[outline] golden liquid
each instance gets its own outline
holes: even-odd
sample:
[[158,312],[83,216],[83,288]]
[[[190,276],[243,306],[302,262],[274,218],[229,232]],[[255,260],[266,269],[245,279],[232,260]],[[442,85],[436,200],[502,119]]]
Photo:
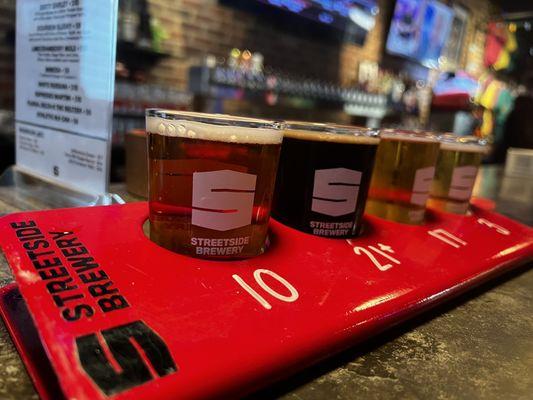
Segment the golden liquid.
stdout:
[[405,140],[398,140],[383,138],[378,147],[375,166],[370,186],[370,191],[365,212],[392,221],[410,224],[420,224],[424,221],[425,211],[425,205],[411,204],[416,171],[422,168],[435,166],[439,150],[439,142]]
[[439,154],[435,176],[432,186],[428,202],[428,206],[442,211],[460,214],[467,214],[470,199],[462,200],[454,199],[450,194],[453,174],[455,167],[470,166],[478,168],[481,162],[482,157],[482,153],[478,152],[463,152],[455,150],[441,150]]
[[[280,148],[280,144],[262,144],[234,143],[167,136],[149,133],[149,196],[150,218],[150,238],[156,243],[172,251],[202,258],[225,259],[245,258],[257,255],[264,251],[274,184]],[[192,224],[192,196],[193,172],[229,170],[257,175],[256,182],[251,224],[246,226],[225,231],[219,231],[198,226]],[[242,250],[237,253],[223,255],[209,254],[198,254],[198,246],[194,244],[193,238],[210,240],[243,238],[247,237],[249,243],[244,244]],[[218,244],[214,247],[237,247],[230,244],[224,245]],[[209,244],[203,248],[215,248]]]

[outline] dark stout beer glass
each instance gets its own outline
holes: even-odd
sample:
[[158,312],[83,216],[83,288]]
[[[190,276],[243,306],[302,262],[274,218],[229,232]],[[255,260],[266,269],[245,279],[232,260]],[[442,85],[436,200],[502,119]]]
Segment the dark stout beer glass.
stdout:
[[234,259],[254,256],[264,252],[273,190],[282,138],[281,124],[271,121],[218,115],[150,109],[145,113],[148,136],[149,177],[150,238],[158,244],[173,251],[197,257],[215,259]]
[[426,205],[435,170],[435,166],[439,149],[439,143],[436,136],[430,133],[404,130],[382,130],[381,135],[381,140],[377,151],[376,162],[370,186],[369,197],[365,211],[370,214],[396,222],[411,224],[420,224],[424,221]]
[[377,146],[379,141],[377,132],[368,129],[320,124],[292,122],[287,122],[284,133],[284,140],[281,152],[273,206],[273,216],[282,223],[307,233],[327,237],[353,237],[360,233],[362,225],[361,221],[366,199]]
[[471,136],[457,136],[449,134],[439,135],[440,146],[440,150],[437,162],[435,177],[431,188],[428,206],[442,211],[459,214],[466,214],[468,210],[471,196],[477,174],[483,155],[487,153],[488,148],[486,140]]

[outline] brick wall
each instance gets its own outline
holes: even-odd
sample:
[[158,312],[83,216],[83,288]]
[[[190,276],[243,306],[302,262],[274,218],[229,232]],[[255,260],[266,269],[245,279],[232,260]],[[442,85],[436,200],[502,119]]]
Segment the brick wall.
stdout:
[[11,32],[14,27],[15,21],[15,0],[0,0],[0,109],[13,109],[14,93],[14,50],[7,37],[8,33]]
[[[386,39],[388,21],[394,2],[390,0],[378,0],[380,9],[375,28],[369,33],[364,46],[313,41],[272,27],[270,22],[257,15],[219,4],[218,0],[148,0],[151,13],[162,23],[170,37],[164,44],[164,50],[170,53],[171,57],[162,61],[149,72],[151,80],[185,89],[187,84],[187,72],[190,65],[197,64],[205,54],[213,54],[219,57],[226,57],[231,47],[246,48],[264,53],[266,65],[289,72],[344,83],[350,83],[356,79],[359,60],[381,61],[383,44]],[[6,42],[5,35],[15,24],[15,0],[0,0],[0,108],[13,108],[14,72],[14,50]],[[495,7],[487,0],[462,0],[463,5],[470,11],[465,43],[469,43],[478,29],[484,30],[489,17],[495,14]],[[461,64],[464,68],[468,57],[469,45],[464,45]]]
[[[271,26],[271,21],[260,16],[220,4],[218,0],[149,0],[151,14],[159,19],[170,35],[165,44],[165,50],[172,54],[172,57],[162,62],[151,71],[151,78],[157,81],[171,84],[184,89],[187,83],[187,70],[190,65],[198,63],[204,54],[213,54],[219,57],[226,57],[231,47],[246,48],[264,53],[266,65],[297,74],[305,70],[305,74],[346,84],[356,80],[358,63],[362,60],[381,61],[390,18],[395,0],[378,0],[380,12],[376,20],[376,26],[368,35],[364,46],[349,44],[319,43],[277,29]],[[454,2],[460,4],[469,11],[469,20],[467,26],[460,64],[464,68],[468,59],[469,46],[477,30],[484,30],[490,17],[497,14],[496,6],[489,0],[460,0]]]
[[[210,54],[225,58],[232,47],[261,52],[265,58],[265,65],[291,73],[312,76],[322,79],[347,83],[356,78],[358,60],[363,59],[379,61],[382,45],[386,31],[383,12],[379,14],[375,29],[370,32],[364,46],[342,45],[329,42],[312,41],[272,27],[271,22],[257,15],[219,4],[218,0],[149,0],[150,11],[165,27],[170,37],[163,48],[173,56],[162,62],[151,71],[151,77],[155,80],[185,88],[187,81],[187,70],[190,65],[198,63],[203,55]],[[379,0],[381,8],[388,10],[390,1]]]
[[380,62],[382,58],[383,48],[388,32],[388,25],[394,2],[389,0],[377,0],[380,11],[376,19],[376,23],[374,27],[368,34],[364,46],[358,46],[354,44],[346,44],[342,45],[339,82],[343,84],[349,84],[357,80],[358,65],[360,61],[364,60]]

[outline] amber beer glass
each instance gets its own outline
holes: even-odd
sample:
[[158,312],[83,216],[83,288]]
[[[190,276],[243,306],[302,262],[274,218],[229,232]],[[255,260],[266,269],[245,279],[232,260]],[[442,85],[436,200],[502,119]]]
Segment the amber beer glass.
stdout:
[[370,214],[396,222],[411,224],[420,224],[424,222],[426,204],[434,174],[439,148],[439,143],[436,136],[430,133],[404,130],[382,130],[381,135],[381,140],[377,151],[376,162],[370,186],[369,197],[365,211]]
[[377,145],[379,141],[377,132],[363,128],[348,127],[308,123],[287,122],[281,154],[273,206],[273,216],[282,223],[305,232],[324,237],[353,237],[360,233],[362,225],[361,221],[369,186]]
[[235,259],[256,256],[264,251],[282,135],[281,124],[272,121],[217,115],[149,109],[146,113],[149,161],[149,198],[150,238],[156,243],[172,251],[201,258],[220,259]]
[[471,136],[464,136],[464,137],[447,134],[439,136],[440,146],[440,150],[437,162],[435,177],[431,189],[428,204],[430,207],[442,211],[460,214],[466,214],[468,210],[471,196],[477,174],[483,155],[486,154],[488,148],[486,140]]

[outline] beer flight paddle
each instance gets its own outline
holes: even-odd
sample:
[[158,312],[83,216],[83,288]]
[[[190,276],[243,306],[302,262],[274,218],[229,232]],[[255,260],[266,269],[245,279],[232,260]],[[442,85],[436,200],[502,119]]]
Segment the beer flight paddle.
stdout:
[[[150,201],[122,205],[17,213],[0,218],[0,244],[17,282],[0,290],[0,311],[40,395],[45,399],[63,396],[70,399],[229,398],[242,396],[370,337],[399,322],[533,258],[533,229],[477,206],[467,210],[483,144],[470,139],[442,139],[431,133],[382,131],[328,124],[274,121],[163,110],[147,110]],[[425,210],[429,198],[441,201],[434,210]],[[148,220],[148,237],[142,230]],[[441,171],[433,178],[439,162]],[[449,148],[439,145],[451,141]]]
[[[52,371],[64,396],[70,399],[157,399],[235,397],[250,393],[345,348],[358,343],[403,320],[521,264],[533,258],[533,229],[490,211],[474,208],[471,215],[465,216],[431,211],[424,225],[405,225],[365,216],[363,236],[348,240],[317,237],[270,220],[270,246],[262,255],[238,261],[212,261],[180,255],[156,245],[141,230],[149,214],[147,202],[112,206],[17,213],[0,218],[0,243],[17,283],[3,289],[0,305],[3,318],[42,398],[58,398],[50,387]],[[26,318],[16,318],[25,307],[29,313]],[[37,335],[28,336],[32,324]]]

